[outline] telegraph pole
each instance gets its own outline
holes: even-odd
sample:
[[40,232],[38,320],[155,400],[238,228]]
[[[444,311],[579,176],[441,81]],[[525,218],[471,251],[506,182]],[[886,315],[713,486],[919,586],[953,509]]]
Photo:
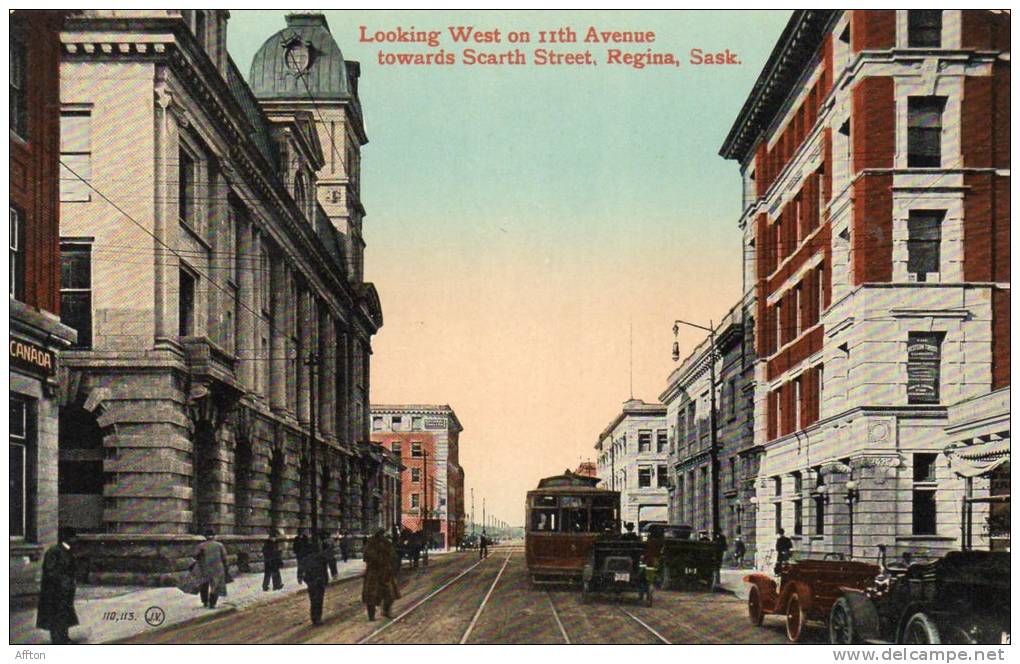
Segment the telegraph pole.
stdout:
[[318,535],[317,474],[317,453],[316,426],[318,394],[318,384],[317,373],[319,358],[317,353],[310,353],[304,364],[310,368],[310,456],[309,460],[310,472],[311,506],[311,521],[313,537]]
[[475,521],[476,517],[474,501],[474,491],[472,486],[471,493],[471,534],[474,535],[475,533]]

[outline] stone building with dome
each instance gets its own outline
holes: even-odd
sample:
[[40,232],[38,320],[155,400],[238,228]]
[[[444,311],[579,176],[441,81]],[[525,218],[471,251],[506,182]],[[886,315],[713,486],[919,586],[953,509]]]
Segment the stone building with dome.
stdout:
[[247,82],[225,49],[229,12],[216,10],[89,10],[70,13],[61,35],[61,317],[78,335],[60,368],[59,523],[77,528],[92,582],[172,584],[185,572],[202,533],[217,532],[240,571],[260,569],[261,542],[271,531],[289,537],[313,526],[360,536],[385,523],[387,477],[399,476],[399,460],[369,441],[370,340],[384,322],[376,289],[363,279],[362,207],[359,188],[360,148],[367,142],[357,92],[358,64],[344,59],[321,14],[295,14],[258,50]]

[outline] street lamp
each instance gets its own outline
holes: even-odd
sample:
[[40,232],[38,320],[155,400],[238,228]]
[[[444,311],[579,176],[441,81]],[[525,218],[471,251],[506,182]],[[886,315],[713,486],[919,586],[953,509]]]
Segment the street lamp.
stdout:
[[708,332],[710,343],[709,353],[710,379],[710,467],[711,506],[713,535],[721,533],[719,507],[719,470],[716,407],[716,378],[715,363],[717,358],[714,325],[710,320],[708,327],[678,319],[674,321],[673,332],[675,338],[672,349],[672,356],[674,361],[679,361],[680,357],[678,337],[680,324]]
[[845,498],[849,511],[849,557],[853,559],[854,543],[854,504],[860,500],[860,494],[858,484],[855,480],[849,480],[846,484],[847,492]]

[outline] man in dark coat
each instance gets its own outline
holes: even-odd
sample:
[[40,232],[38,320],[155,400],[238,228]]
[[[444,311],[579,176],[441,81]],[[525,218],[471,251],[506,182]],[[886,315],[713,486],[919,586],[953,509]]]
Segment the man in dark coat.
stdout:
[[382,604],[384,617],[390,618],[392,602],[398,595],[394,573],[393,564],[395,553],[392,545],[386,537],[384,529],[379,529],[365,544],[363,555],[366,567],[363,579],[362,599],[366,606],[369,620],[375,620],[376,607]]
[[319,539],[322,546],[322,551],[328,566],[330,578],[334,579],[338,576],[338,572],[336,552],[332,538],[328,535],[327,531],[323,530],[319,534]]
[[782,565],[789,561],[792,556],[793,544],[791,539],[785,535],[785,530],[781,528],[777,531],[778,535],[775,546],[777,557],[777,561],[775,569],[776,574],[778,574]]
[[41,584],[38,602],[36,627],[50,631],[52,644],[70,644],[69,627],[79,624],[74,605],[74,599],[76,591],[76,567],[75,560],[71,547],[77,536],[73,528],[61,528],[58,534],[58,543],[50,547],[46,552],[43,559]]
[[282,553],[280,552],[278,539],[277,535],[273,532],[265,542],[263,546],[264,576],[262,587],[264,591],[268,591],[270,580],[272,580],[274,590],[279,590],[283,588],[281,573],[283,562]]
[[479,558],[483,559],[488,557],[488,539],[484,528],[479,537]]
[[297,583],[300,584],[303,582],[303,569],[302,560],[308,555],[310,544],[306,531],[300,530],[298,536],[294,539],[293,546],[293,550],[297,563]]
[[303,560],[303,579],[307,586],[310,605],[310,617],[313,625],[321,625],[325,590],[329,580],[328,569],[329,554],[327,552],[327,546],[321,535],[312,539],[306,548]]
[[200,595],[203,605],[211,609],[215,608],[219,597],[227,594],[226,584],[230,581],[227,553],[225,546],[215,539],[215,532],[208,528],[205,532],[206,540],[198,545],[196,551],[194,572],[201,582]]
[[741,536],[737,535],[735,539],[734,544],[733,560],[736,567],[742,567],[744,562],[744,557],[746,554],[746,546]]

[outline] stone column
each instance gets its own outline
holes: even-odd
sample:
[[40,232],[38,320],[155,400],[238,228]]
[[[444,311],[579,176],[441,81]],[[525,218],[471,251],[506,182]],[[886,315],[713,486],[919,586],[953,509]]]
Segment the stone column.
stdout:
[[288,290],[285,286],[287,282],[286,267],[282,255],[270,255],[271,270],[270,275],[270,308],[272,325],[269,331],[271,356],[268,392],[270,397],[270,406],[274,412],[286,411],[287,399],[287,359],[287,314],[289,307],[287,300]]
[[320,303],[318,326],[318,342],[319,364],[317,394],[318,398],[317,405],[318,427],[324,435],[332,432],[329,414],[332,403],[330,392],[331,380],[329,370],[329,363],[334,351],[329,345],[328,341],[330,337],[330,319],[325,306]]
[[237,373],[243,386],[250,391],[255,390],[255,349],[257,345],[255,332],[254,279],[253,269],[255,257],[252,239],[251,225],[247,219],[239,217],[236,221],[237,246],[238,298],[236,314],[236,354],[239,360]]
[[298,386],[297,417],[300,422],[307,424],[310,420],[310,409],[311,389],[309,368],[305,363],[311,353],[315,351],[315,327],[314,302],[312,294],[307,290],[302,288],[298,297],[299,313],[299,335],[301,350],[301,356],[296,359],[297,365]]

